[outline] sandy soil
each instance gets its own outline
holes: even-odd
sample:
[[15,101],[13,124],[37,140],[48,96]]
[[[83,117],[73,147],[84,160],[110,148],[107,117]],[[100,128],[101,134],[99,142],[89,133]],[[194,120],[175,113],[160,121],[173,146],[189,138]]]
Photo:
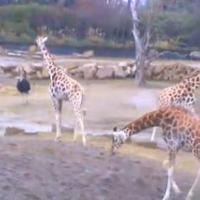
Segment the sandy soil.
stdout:
[[[97,148],[93,141],[88,147],[83,147],[78,143],[66,142],[60,143],[56,143],[48,139],[42,139],[38,137],[30,136],[28,137],[12,137],[1,139],[0,144],[0,199],[3,200],[122,200],[157,200],[161,199],[165,189],[166,181],[166,175],[165,171],[158,162],[151,162],[153,160],[145,159],[135,156],[120,154],[113,156],[109,154],[108,148]],[[176,174],[177,181],[181,188],[183,193],[178,196],[173,194],[171,200],[183,200],[191,184],[193,176],[182,172]],[[194,200],[199,199],[198,195]]]

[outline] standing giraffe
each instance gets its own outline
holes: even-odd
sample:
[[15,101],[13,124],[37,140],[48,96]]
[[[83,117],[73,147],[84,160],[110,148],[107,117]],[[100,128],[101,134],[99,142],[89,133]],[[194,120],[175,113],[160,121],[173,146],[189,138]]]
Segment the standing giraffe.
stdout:
[[62,109],[62,105],[63,101],[68,101],[71,103],[76,119],[74,131],[74,138],[72,139],[76,140],[77,136],[77,124],[81,130],[82,135],[82,139],[83,145],[86,145],[86,139],[84,131],[83,114],[82,105],[83,107],[84,93],[84,89],[78,82],[67,75],[65,71],[61,68],[56,66],[52,57],[48,51],[46,47],[45,42],[47,41],[47,37],[38,36],[36,39],[36,42],[41,51],[42,54],[47,68],[50,76],[50,94],[53,104],[55,110],[56,126],[56,136],[55,141],[59,140],[61,136],[61,125],[62,121],[61,119]]
[[[190,147],[195,157],[200,161],[200,120],[196,117],[190,114],[186,109],[179,107],[162,107],[155,111],[146,114],[140,118],[134,121],[123,128],[117,132],[117,128],[114,129],[111,152],[114,153],[116,149],[120,147],[129,137],[136,134],[142,130],[148,128],[155,126],[161,127],[163,131],[163,138],[167,145],[169,153],[168,170],[168,179],[166,191],[163,200],[168,200],[171,192],[171,188],[177,193],[181,193],[179,188],[174,180],[174,170],[176,159],[176,155],[179,150],[184,146]],[[193,192],[198,182],[200,175],[200,167],[198,173],[198,174],[187,196],[186,200],[192,200]]]
[[[158,103],[159,107],[169,106],[171,105],[183,107],[189,111],[194,114],[195,113],[194,104],[196,100],[195,96],[195,92],[196,90],[200,85],[200,72],[196,72],[198,73],[195,73],[191,76],[185,79],[181,82],[173,86],[166,88],[163,90],[161,92],[158,98]],[[155,140],[156,128],[155,126],[153,129],[152,137],[151,135],[151,141],[153,141]]]

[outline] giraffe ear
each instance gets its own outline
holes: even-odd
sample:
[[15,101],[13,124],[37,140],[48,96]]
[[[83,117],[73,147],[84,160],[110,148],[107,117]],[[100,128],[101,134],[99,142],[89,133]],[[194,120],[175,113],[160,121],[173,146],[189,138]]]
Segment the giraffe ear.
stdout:
[[113,130],[115,133],[117,131],[117,127],[114,127]]

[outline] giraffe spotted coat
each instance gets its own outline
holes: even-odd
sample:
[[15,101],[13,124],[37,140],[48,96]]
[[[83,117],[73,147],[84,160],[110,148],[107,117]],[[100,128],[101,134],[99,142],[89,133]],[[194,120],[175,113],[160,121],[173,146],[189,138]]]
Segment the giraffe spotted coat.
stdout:
[[[163,200],[168,200],[170,196],[171,188],[176,192],[174,193],[180,193],[180,189],[174,180],[174,168],[176,160],[176,155],[178,151],[186,145],[190,147],[194,156],[200,161],[200,119],[192,115],[185,109],[178,107],[169,106],[171,107],[163,107],[156,110],[152,112],[146,114],[138,119],[127,125],[123,128],[117,132],[117,128],[114,129],[113,136],[111,152],[114,153],[127,139],[133,135],[138,134],[142,130],[155,126],[161,127],[163,131],[163,135],[162,136],[168,148],[169,154],[168,179],[166,191],[164,195]],[[200,168],[198,174],[187,196],[186,200],[191,200],[200,176]]]
[[173,86],[166,88],[163,90],[161,92],[158,99],[158,104],[160,107],[164,106],[168,106],[172,105],[176,106],[180,106],[194,113],[194,104],[196,100],[195,96],[195,92],[196,90],[200,85],[200,72],[198,72],[193,75],[185,79],[181,82]]
[[61,117],[62,111],[62,105],[63,101],[69,101],[73,109],[75,116],[76,119],[74,133],[74,141],[77,137],[77,125],[79,126],[82,136],[82,141],[85,146],[86,142],[86,139],[84,131],[83,112],[83,102],[85,94],[84,93],[84,89],[79,82],[75,80],[68,76],[64,69],[57,66],[56,65],[52,56],[48,51],[46,47],[45,42],[47,41],[47,37],[38,36],[36,39],[36,42],[43,56],[47,69],[50,76],[50,85],[49,89],[55,112],[56,124],[56,136],[55,140],[56,140],[60,139],[61,135],[61,125],[62,121]]
[[[200,86],[200,72],[197,71],[191,76],[185,79],[181,82],[177,84],[167,88],[166,88],[160,92],[158,99],[158,105],[159,107],[168,106],[179,106],[184,108],[188,110],[191,114],[195,114],[195,110],[194,107],[196,99],[195,94],[196,89]],[[151,141],[153,141],[155,140],[156,130],[157,130],[155,126],[151,137]]]

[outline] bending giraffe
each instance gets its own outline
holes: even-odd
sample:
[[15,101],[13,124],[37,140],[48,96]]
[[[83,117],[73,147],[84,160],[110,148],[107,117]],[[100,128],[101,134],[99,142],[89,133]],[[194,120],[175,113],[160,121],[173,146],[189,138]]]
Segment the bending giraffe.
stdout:
[[55,112],[56,124],[56,136],[55,140],[59,140],[61,137],[61,125],[62,121],[61,119],[62,109],[62,105],[63,101],[68,101],[71,103],[76,119],[74,131],[74,138],[72,139],[76,140],[77,136],[77,126],[78,124],[81,131],[83,145],[86,145],[86,139],[84,131],[83,112],[82,105],[83,107],[84,95],[84,89],[78,82],[67,75],[65,71],[61,68],[56,66],[52,57],[48,51],[46,47],[45,42],[47,41],[47,37],[38,36],[36,39],[36,42],[43,56],[48,72],[50,76],[50,87],[49,89]]
[[[179,150],[184,146],[188,146],[188,147],[192,148],[193,155],[200,161],[200,120],[196,117],[192,115],[185,109],[178,107],[164,107],[154,111],[146,114],[140,118],[134,121],[118,131],[114,128],[111,152],[114,153],[116,149],[120,147],[129,137],[136,134],[142,130],[148,128],[155,126],[161,127],[163,131],[163,138],[168,148],[169,153],[168,170],[168,179],[167,184],[166,191],[164,195],[163,200],[168,200],[170,196],[171,188],[176,192],[174,193],[180,193],[180,189],[174,180],[174,170],[176,159],[176,155]],[[198,174],[187,196],[186,200],[192,200],[193,192],[198,182],[200,175],[200,167],[198,173]]]
[[[186,109],[190,112],[194,114],[195,114],[195,112],[194,105],[196,100],[195,96],[195,92],[196,90],[200,85],[200,72],[196,72],[191,76],[185,79],[181,82],[173,86],[166,88],[163,90],[161,92],[158,98],[158,105],[159,107],[170,106],[170,105],[174,106],[178,106],[182,107]],[[155,128],[154,126],[153,131],[151,138],[151,142],[155,140],[156,130],[156,126]]]

